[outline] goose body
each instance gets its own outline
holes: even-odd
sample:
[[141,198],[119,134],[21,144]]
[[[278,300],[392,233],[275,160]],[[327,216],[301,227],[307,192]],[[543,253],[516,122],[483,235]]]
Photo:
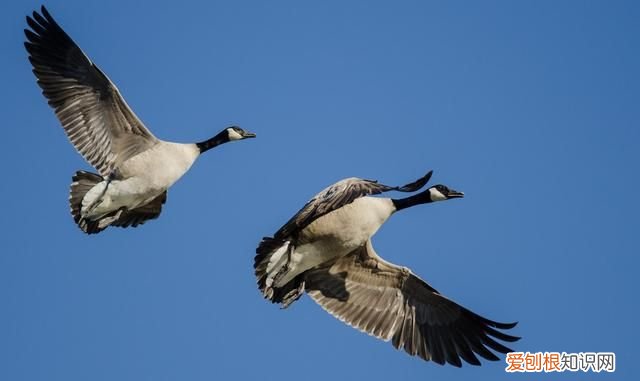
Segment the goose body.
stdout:
[[43,6],[40,13],[35,12],[27,20],[30,29],[24,29],[27,40],[25,44],[37,81],[54,110],[68,138],[81,155],[98,170],[99,175],[79,170],[73,177],[70,193],[70,208],[75,221],[82,230],[89,234],[99,232],[109,226],[134,227],[159,216],[169,188],[188,171],[200,154],[227,142],[255,137],[255,134],[247,132],[235,126],[224,129],[215,136],[199,143],[187,144],[164,141],[155,137],[132,111],[115,85],[88,57],[57,23]]
[[[296,240],[298,244],[292,254],[288,266],[287,274],[277,281],[276,287],[282,286],[301,273],[323,263],[346,255],[365,244],[391,215],[396,210],[389,199],[373,197],[362,197],[315,220],[300,232]],[[353,223],[354,219],[363,222],[358,224]]]
[[194,144],[187,144],[173,143],[160,141],[153,147],[127,160],[118,168],[121,180],[104,180],[97,184],[86,193],[82,200],[81,216],[85,219],[97,219],[121,208],[134,209],[146,204],[164,192],[186,173],[197,158],[200,153]]
[[369,180],[354,178],[345,179],[321,191],[271,237],[265,237],[257,248],[254,267],[259,289],[267,300],[287,307],[305,292],[325,310],[348,325],[393,344],[409,353],[440,364],[448,363],[461,367],[461,358],[472,365],[481,365],[476,355],[494,361],[499,358],[487,348],[503,353],[511,350],[493,339],[512,342],[519,338],[498,331],[514,327],[516,323],[499,323],[480,316],[446,298],[406,268],[387,262],[374,251],[371,238],[391,215],[406,208],[421,204],[461,197],[462,193],[450,189],[443,185],[437,185],[407,198],[395,199],[371,196],[389,191],[416,192],[428,182],[432,172],[414,182],[401,187],[392,187]]

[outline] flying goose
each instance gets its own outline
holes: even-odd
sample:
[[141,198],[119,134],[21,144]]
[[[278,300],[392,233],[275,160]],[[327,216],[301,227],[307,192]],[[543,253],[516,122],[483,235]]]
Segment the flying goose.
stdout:
[[203,153],[219,145],[232,141],[255,137],[255,135],[236,126],[226,128],[210,139],[194,144],[184,144],[164,141],[155,137],[129,107],[115,85],[88,57],[57,23],[43,6],[40,14],[36,12],[26,18],[29,28],[24,30],[27,40],[25,46],[38,83],[60,122],[67,136],[78,152],[98,171],[100,175],[78,170],[73,177],[70,192],[70,204],[72,216],[80,228],[88,234],[97,233],[110,226],[135,227],[150,219],[158,218],[167,196],[167,189],[186,173],[197,158]]
[[324,309],[338,319],[355,328],[385,341],[391,340],[394,347],[403,349],[411,355],[440,364],[448,363],[460,368],[462,359],[473,365],[481,365],[476,355],[495,362],[499,358],[487,348],[505,354],[511,350],[493,339],[512,342],[520,338],[497,331],[511,329],[518,323],[499,323],[480,316],[448,299],[406,268],[388,262],[376,254],[370,239],[385,221],[397,211],[421,204],[463,197],[463,193],[439,184],[407,198],[394,199],[369,196],[391,191],[416,192],[426,184],[432,175],[431,171],[411,184],[400,187],[391,187],[374,181],[355,178],[341,180],[320,192],[271,237],[265,237],[257,248],[254,266],[258,286],[265,298],[286,308],[305,292]]

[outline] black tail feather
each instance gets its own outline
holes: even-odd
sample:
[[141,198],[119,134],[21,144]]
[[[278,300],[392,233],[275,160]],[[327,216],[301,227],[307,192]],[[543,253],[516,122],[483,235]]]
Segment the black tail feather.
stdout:
[[72,182],[70,188],[70,193],[69,200],[71,213],[75,222],[85,233],[90,234],[98,233],[103,230],[108,226],[100,226],[99,221],[93,221],[85,219],[81,216],[82,201],[87,192],[104,179],[101,176],[96,174],[84,171],[77,171],[72,178]]
[[264,237],[256,250],[256,255],[254,261],[254,268],[258,286],[264,297],[274,303],[281,304],[283,309],[287,307],[301,296],[304,292],[304,280],[302,273],[281,287],[276,287],[272,285],[267,285],[267,280],[270,274],[266,271],[272,255],[283,246],[291,244],[286,241],[269,237]]

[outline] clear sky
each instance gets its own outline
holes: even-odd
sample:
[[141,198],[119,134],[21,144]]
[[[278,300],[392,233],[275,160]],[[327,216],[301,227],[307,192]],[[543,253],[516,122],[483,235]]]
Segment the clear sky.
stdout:
[[[234,123],[259,135],[257,139],[223,146],[206,154],[171,190],[161,218],[136,229],[111,228],[96,236],[86,236],[74,225],[68,210],[68,188],[73,171],[90,168],[72,148],[37,86],[23,48],[25,15],[40,6],[39,2],[10,0],[0,3],[2,98],[0,257],[0,380],[280,380],[637,379],[637,303],[640,107],[640,4],[632,1],[431,1],[228,1],[50,1],[47,8],[88,55],[110,76],[139,117],[161,139],[185,142],[205,139]],[[373,239],[379,255],[408,267],[448,297],[482,315],[500,321],[520,321],[513,333],[524,338],[512,347],[518,351],[617,352],[616,374],[511,375],[504,372],[505,362],[457,368],[420,361],[338,322],[305,296],[286,311],[263,301],[255,285],[252,266],[255,247],[262,236],[272,234],[317,191],[344,177],[366,177],[395,185],[414,180],[433,168],[433,180],[466,192],[465,199],[418,207],[392,217]]]

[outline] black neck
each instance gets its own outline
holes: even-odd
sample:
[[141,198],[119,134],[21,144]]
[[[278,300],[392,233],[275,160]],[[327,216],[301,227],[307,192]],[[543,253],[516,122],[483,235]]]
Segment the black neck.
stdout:
[[200,151],[201,154],[219,145],[229,142],[228,134],[226,130],[223,130],[215,136],[207,140],[200,142],[196,143],[196,144]]
[[428,203],[432,202],[430,195],[429,189],[415,195],[406,198],[398,199],[391,199],[397,211],[410,207],[420,204]]

